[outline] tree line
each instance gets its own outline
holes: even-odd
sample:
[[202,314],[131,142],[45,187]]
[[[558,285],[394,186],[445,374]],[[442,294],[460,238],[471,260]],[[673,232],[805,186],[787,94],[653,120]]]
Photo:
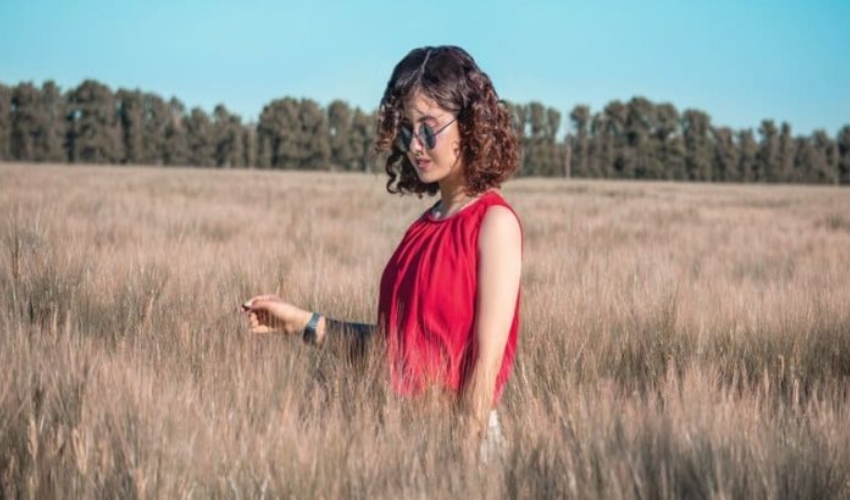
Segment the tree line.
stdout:
[[[375,136],[375,114],[337,99],[325,107],[311,99],[277,98],[266,105],[256,121],[246,122],[219,103],[210,114],[198,107],[189,109],[175,96],[167,100],[154,93],[124,89],[113,90],[96,80],[87,80],[64,93],[52,80],[39,86],[27,81],[11,87],[0,83],[0,161],[91,163],[240,168],[370,171],[381,169],[370,150]],[[793,135],[790,124],[763,120],[756,130],[715,126],[706,112],[695,109],[678,110],[674,105],[635,97],[627,102],[612,101],[595,113],[586,105],[575,105],[564,124],[561,112],[538,102],[508,103],[524,153],[519,175],[625,179],[661,179],[724,182],[792,182],[850,184],[850,125],[844,126],[834,138],[821,129],[809,135]]]

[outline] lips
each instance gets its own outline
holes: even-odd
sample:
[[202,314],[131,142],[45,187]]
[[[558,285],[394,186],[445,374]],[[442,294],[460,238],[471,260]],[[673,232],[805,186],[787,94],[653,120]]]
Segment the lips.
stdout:
[[421,158],[416,160],[416,166],[421,170],[427,170],[430,166],[432,162],[430,160],[422,159]]

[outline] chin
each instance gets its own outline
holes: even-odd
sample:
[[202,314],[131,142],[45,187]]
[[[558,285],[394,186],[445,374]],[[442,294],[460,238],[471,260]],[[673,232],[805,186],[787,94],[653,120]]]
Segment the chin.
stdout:
[[417,175],[420,181],[425,184],[429,184],[437,182],[438,178],[431,172],[424,172],[417,169]]

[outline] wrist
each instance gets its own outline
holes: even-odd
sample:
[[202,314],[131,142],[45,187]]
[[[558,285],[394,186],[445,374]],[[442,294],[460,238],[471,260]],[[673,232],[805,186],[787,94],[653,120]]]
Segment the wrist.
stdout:
[[312,312],[297,308],[290,318],[286,323],[286,333],[289,335],[302,335],[305,327],[310,319]]
[[320,315],[318,319],[316,328],[315,345],[320,346],[324,343],[325,334],[327,330],[327,319],[324,315]]
[[319,345],[320,341],[319,336],[319,324],[323,317],[319,312],[309,312],[307,320],[302,329],[302,339],[306,344],[313,345]]

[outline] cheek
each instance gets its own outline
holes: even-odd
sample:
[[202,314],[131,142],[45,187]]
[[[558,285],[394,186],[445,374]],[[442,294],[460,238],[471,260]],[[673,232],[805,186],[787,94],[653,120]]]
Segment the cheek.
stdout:
[[441,149],[441,158],[448,164],[452,165],[458,162],[460,158],[461,150],[460,145],[458,140],[453,140],[445,145],[445,147]]

